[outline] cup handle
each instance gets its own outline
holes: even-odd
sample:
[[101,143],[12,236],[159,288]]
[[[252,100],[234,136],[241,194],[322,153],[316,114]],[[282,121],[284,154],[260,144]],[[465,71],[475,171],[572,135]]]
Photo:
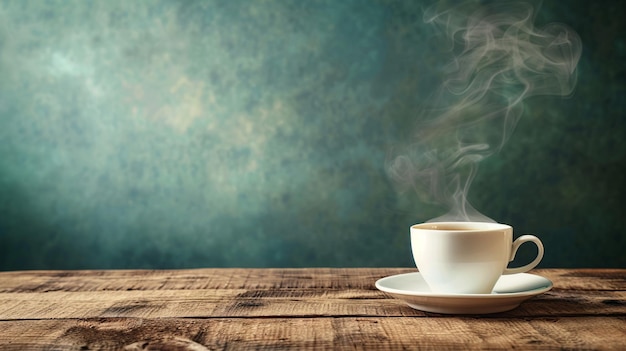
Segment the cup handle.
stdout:
[[510,261],[513,261],[514,258],[518,249],[523,243],[528,242],[532,242],[536,244],[538,251],[537,257],[530,263],[521,267],[513,268],[505,268],[503,274],[505,275],[521,273],[526,272],[534,268],[542,260],[544,252],[544,248],[542,243],[539,238],[533,235],[522,235],[513,242],[512,247],[512,251]]

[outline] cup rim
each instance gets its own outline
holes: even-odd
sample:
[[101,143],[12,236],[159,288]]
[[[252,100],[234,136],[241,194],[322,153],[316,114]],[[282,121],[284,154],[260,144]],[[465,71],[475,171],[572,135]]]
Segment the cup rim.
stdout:
[[510,225],[494,222],[483,222],[461,221],[444,221],[440,222],[427,222],[415,224],[411,226],[410,230],[427,231],[436,230],[442,232],[446,231],[437,227],[444,226],[451,231],[459,233],[464,232],[477,232],[495,230],[513,229]]

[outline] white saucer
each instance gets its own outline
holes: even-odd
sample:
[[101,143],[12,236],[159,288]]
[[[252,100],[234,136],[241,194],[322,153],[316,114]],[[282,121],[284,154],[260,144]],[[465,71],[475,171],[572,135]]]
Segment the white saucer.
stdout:
[[491,294],[448,294],[432,293],[419,272],[414,272],[386,277],[378,280],[375,285],[378,289],[406,302],[411,308],[429,312],[452,314],[482,314],[502,312],[514,309],[526,300],[550,290],[553,285],[550,280],[540,276],[526,273],[501,276]]

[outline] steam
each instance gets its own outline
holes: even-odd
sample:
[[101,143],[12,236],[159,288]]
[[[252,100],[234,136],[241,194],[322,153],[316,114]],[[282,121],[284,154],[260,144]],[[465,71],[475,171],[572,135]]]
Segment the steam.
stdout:
[[387,166],[388,174],[403,190],[414,189],[424,200],[441,204],[450,209],[448,213],[431,221],[493,221],[473,208],[466,198],[480,161],[499,151],[510,137],[523,112],[525,99],[538,95],[566,96],[572,93],[576,83],[576,66],[581,54],[581,42],[579,36],[566,25],[553,23],[540,28],[534,28],[534,9],[529,3],[501,3],[485,6],[466,3],[455,7],[445,9],[429,8],[424,15],[424,21],[436,27],[448,44],[452,58],[444,68],[445,78],[423,111],[417,114],[418,121],[411,145],[394,153]]

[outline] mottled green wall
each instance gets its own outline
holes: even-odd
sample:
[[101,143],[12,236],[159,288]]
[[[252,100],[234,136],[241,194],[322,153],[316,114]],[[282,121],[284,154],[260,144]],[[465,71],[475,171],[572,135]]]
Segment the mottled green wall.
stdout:
[[[397,194],[385,171],[385,159],[390,146],[403,141],[438,78],[436,69],[445,58],[432,42],[432,29],[421,21],[423,2],[374,0],[334,1],[10,1],[0,0],[0,269],[63,268],[163,268],[225,266],[412,266],[407,227],[441,214],[444,209],[421,202],[414,193]],[[624,217],[626,141],[624,20],[625,6],[621,1],[544,1],[537,24],[559,21],[571,25],[584,41],[576,92],[572,98],[539,97],[528,100],[523,118],[502,152],[483,161],[469,195],[472,205],[489,217],[540,236],[547,247],[543,267],[626,266]]]

